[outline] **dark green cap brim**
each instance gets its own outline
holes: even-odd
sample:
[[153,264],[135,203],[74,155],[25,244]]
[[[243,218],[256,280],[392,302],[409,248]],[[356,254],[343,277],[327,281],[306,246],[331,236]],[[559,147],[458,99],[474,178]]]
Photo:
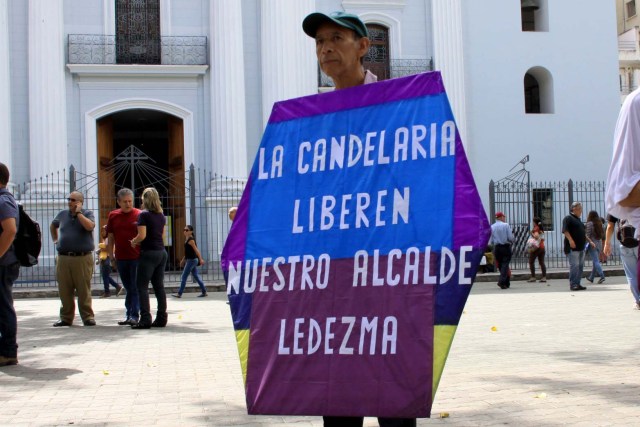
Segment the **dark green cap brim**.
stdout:
[[302,26],[305,33],[310,37],[315,38],[318,28],[323,24],[328,22],[352,30],[361,37],[368,37],[368,32],[367,28],[357,15],[350,14],[342,12],[334,12],[329,15],[317,12],[309,15],[303,20]]

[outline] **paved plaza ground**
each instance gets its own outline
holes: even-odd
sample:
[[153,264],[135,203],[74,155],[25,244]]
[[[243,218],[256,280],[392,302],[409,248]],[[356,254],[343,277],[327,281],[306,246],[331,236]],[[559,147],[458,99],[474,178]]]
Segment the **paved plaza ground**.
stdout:
[[[57,298],[27,298],[15,300],[19,321],[19,365],[0,368],[0,426],[154,426],[322,426],[320,417],[247,416],[245,407],[242,380],[226,295],[221,291],[198,299],[195,293],[186,294],[181,300],[170,299],[168,328],[137,331],[116,324],[123,316],[123,298],[94,299],[97,327],[52,328],[60,305]],[[510,290],[501,290],[493,283],[476,283],[468,301],[433,406],[432,419],[420,419],[417,425],[483,426],[640,425],[640,311],[632,309],[632,298],[623,277],[609,277],[604,285],[590,285],[587,291],[569,293],[567,280],[555,279],[546,284],[514,282]],[[375,418],[366,418],[365,426],[377,426]]]

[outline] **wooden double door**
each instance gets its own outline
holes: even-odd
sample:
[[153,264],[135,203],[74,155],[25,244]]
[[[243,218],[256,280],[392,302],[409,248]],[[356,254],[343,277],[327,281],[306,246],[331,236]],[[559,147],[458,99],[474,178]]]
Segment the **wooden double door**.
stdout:
[[[152,124],[153,128],[142,131],[136,121],[131,119],[132,112],[123,119],[117,113],[97,120],[98,188],[99,213],[96,217],[100,226],[105,225],[110,211],[117,208],[117,192],[124,187],[133,189],[134,195],[134,205],[140,209],[140,197],[144,188],[155,187],[160,195],[168,225],[170,265],[180,260],[184,254],[182,230],[186,224],[184,147],[183,120],[165,113],[159,121],[157,115]],[[138,153],[135,159],[130,153]]]

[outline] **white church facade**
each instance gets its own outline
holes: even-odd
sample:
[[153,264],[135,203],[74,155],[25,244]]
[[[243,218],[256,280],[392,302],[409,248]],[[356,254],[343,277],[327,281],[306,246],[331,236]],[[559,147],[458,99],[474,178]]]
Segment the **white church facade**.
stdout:
[[[38,186],[39,179],[70,167],[95,180],[98,190],[112,197],[118,187],[142,184],[144,172],[126,172],[126,166],[147,158],[151,183],[171,179],[186,180],[190,165],[242,182],[247,177],[273,102],[331,90],[318,72],[313,41],[302,32],[301,22],[309,12],[342,10],[359,15],[371,30],[374,46],[366,62],[382,79],[440,69],[483,201],[488,210],[488,182],[508,175],[509,169],[529,154],[528,169],[536,180],[605,179],[611,138],[619,106],[615,12],[613,3],[595,0],[507,0],[0,0],[0,158],[11,168],[13,184],[30,183],[24,190],[40,194],[52,191],[66,196],[67,176],[59,188]],[[189,206],[188,184],[172,195],[187,199],[178,209]],[[175,230],[188,220],[188,213],[176,214]],[[96,204],[101,219],[114,202]]]

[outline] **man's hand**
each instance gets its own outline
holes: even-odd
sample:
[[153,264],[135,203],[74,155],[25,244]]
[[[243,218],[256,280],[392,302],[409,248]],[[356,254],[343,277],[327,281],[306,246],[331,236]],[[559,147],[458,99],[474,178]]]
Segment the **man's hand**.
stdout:
[[82,209],[82,202],[78,202],[75,207],[75,212],[76,214],[81,213]]

